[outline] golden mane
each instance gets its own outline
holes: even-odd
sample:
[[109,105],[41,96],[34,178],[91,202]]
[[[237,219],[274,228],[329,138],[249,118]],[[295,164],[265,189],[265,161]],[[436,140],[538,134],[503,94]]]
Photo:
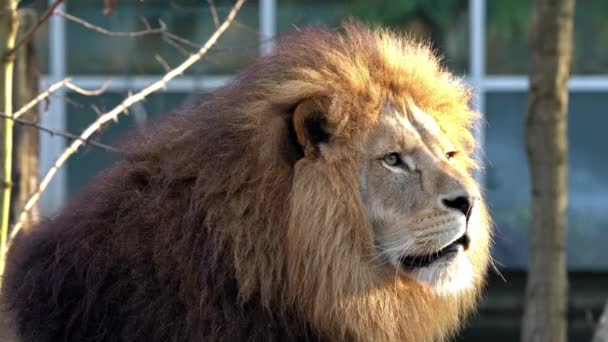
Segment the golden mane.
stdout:
[[[287,248],[273,258],[284,258],[288,282],[284,296],[321,330],[336,338],[353,338],[372,341],[389,340],[416,341],[442,339],[453,334],[463,318],[473,307],[478,295],[477,290],[454,297],[438,297],[414,282],[397,284],[379,283],[366,263],[372,241],[358,194],[354,160],[333,160],[326,163],[317,163],[305,160],[296,165],[292,184],[285,183],[285,193],[290,193],[291,203],[287,236],[278,235],[275,245],[288,240]],[[463,151],[469,156],[464,165],[469,171],[477,166],[471,156],[476,146],[470,127],[480,116],[470,108],[471,91],[443,67],[427,45],[384,30],[371,30],[353,22],[347,24],[343,35],[321,29],[306,29],[282,40],[275,54],[264,59],[254,68],[257,73],[253,93],[257,101],[244,101],[240,110],[244,121],[241,127],[251,131],[262,156],[279,157],[275,150],[283,141],[272,141],[283,128],[277,119],[283,117],[285,111],[304,99],[319,99],[332,137],[346,144],[352,136],[371,127],[376,121],[384,101],[403,104],[410,99],[433,117],[459,151]],[[473,261],[477,273],[475,289],[481,288],[488,258],[488,241],[481,241]],[[270,160],[264,163],[266,170],[265,179],[283,179],[271,165],[277,165]],[[261,283],[270,276],[250,268],[249,273]],[[268,288],[261,291],[269,294],[269,302],[276,292],[276,282],[268,282]],[[489,227],[489,218],[483,217],[485,227]],[[488,216],[481,202],[483,216]]]
[[[488,240],[482,240],[471,259],[476,273],[474,290],[441,296],[415,282],[380,279],[368,262],[372,240],[358,193],[354,159],[338,157],[326,160],[302,159],[303,151],[294,144],[292,125],[294,107],[308,99],[323,109],[323,118],[334,139],[350,149],[349,142],[374,124],[385,100],[403,104],[410,99],[433,117],[458,149],[469,156],[464,163],[468,170],[475,166],[471,155],[476,144],[469,128],[479,116],[469,108],[470,90],[443,68],[427,46],[383,30],[372,30],[350,22],[342,35],[322,28],[309,28],[281,39],[276,52],[260,59],[198,105],[171,116],[134,137],[127,146],[124,160],[101,176],[56,217],[17,239],[11,251],[6,279],[6,300],[16,311],[21,335],[56,338],[97,336],[109,340],[139,340],[145,338],[163,340],[238,339],[263,340],[317,339],[383,341],[410,341],[441,340],[451,336],[476,302],[488,259]],[[121,310],[101,311],[121,303]]]

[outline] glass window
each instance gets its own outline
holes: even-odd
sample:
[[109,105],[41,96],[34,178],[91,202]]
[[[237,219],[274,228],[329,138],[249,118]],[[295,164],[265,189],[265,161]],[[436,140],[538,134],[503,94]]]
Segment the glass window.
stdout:
[[[571,269],[608,269],[608,249],[588,247],[608,245],[608,236],[604,233],[608,223],[605,213],[608,209],[608,177],[608,162],[605,157],[605,148],[597,141],[602,141],[604,128],[608,123],[605,113],[608,101],[604,93],[575,93],[570,96],[569,133],[570,150],[569,156],[568,262]],[[486,186],[488,202],[497,226],[494,254],[498,262],[505,267],[521,268],[526,266],[528,249],[527,240],[530,217],[530,183],[523,135],[526,104],[526,93],[498,93],[487,95],[486,104],[487,125],[486,130]]]
[[358,0],[354,1],[338,0],[314,0],[310,1],[296,0],[277,1],[277,24],[279,32],[291,30],[298,27],[314,24],[323,24],[333,28],[339,27],[341,21],[351,16],[371,24],[380,24],[404,32],[409,32],[433,42],[449,68],[458,73],[465,74],[468,68],[468,0],[446,0],[406,1],[388,0],[376,1]]
[[[487,28],[486,32],[487,54],[487,73],[492,74],[527,74],[529,57],[528,38],[532,8],[531,0],[513,0],[511,1],[487,1]],[[577,1],[575,11],[573,67],[573,73],[580,74],[608,73],[608,22],[605,17],[608,12],[608,2],[604,0]]]
[[[181,62],[187,53],[196,50],[186,44],[179,44],[182,48],[176,48],[158,35],[147,35],[136,38],[112,37],[95,32],[69,21],[66,23],[67,37],[68,74],[155,74],[164,73],[165,69],[155,56],[159,55],[170,66],[175,66]],[[112,31],[138,31],[146,29],[141,18],[146,19],[152,27],[159,27],[159,19],[166,23],[169,32],[202,46],[215,30],[210,9],[205,2],[190,0],[171,2],[162,0],[142,1],[119,1],[115,15],[108,17],[103,15],[100,0],[81,0],[68,2],[66,6],[67,12],[82,19]],[[259,38],[258,29],[258,0],[247,1],[238,14],[237,19],[223,35],[204,59],[188,70],[189,74],[230,74],[246,65],[258,55]],[[215,1],[220,21],[224,19],[231,9],[234,1]]]
[[[95,136],[93,140],[112,146],[120,146],[120,142],[126,138],[129,130],[139,125],[144,125],[150,120],[181,106],[189,99],[187,94],[165,93],[156,93],[147,97],[145,101],[131,107],[128,115],[120,115],[117,123],[112,122],[99,134]],[[109,167],[117,160],[115,154],[107,152],[93,146],[84,145],[67,163],[67,198],[71,198],[73,194],[82,188],[101,171]],[[93,105],[103,111],[109,110],[116,106],[125,98],[125,94],[107,93],[97,97],[88,97],[72,93],[68,95],[67,126],[68,131],[75,134],[79,134],[99,116],[91,106]]]

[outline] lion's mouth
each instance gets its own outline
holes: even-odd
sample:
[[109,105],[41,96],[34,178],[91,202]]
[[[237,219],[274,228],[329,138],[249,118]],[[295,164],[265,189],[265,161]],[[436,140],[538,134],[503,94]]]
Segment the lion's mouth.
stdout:
[[426,255],[416,255],[404,256],[400,258],[401,265],[407,268],[419,268],[426,267],[430,265],[436,261],[443,258],[455,256],[460,250],[467,250],[469,246],[470,242],[469,236],[465,232],[461,237],[434,253]]

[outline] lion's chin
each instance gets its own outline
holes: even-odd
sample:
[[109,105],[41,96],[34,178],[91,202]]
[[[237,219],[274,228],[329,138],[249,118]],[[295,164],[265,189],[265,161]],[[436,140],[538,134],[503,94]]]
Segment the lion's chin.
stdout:
[[454,254],[436,261],[429,265],[424,267],[411,268],[406,271],[411,278],[420,283],[431,288],[441,295],[448,295],[458,293],[464,291],[473,287],[473,269],[471,264],[464,251],[460,250]]
[[416,268],[427,267],[441,260],[449,260],[459,253],[468,249],[470,244],[470,237],[464,232],[461,237],[435,252],[431,253],[427,255],[403,256],[399,259],[401,265],[407,269]]

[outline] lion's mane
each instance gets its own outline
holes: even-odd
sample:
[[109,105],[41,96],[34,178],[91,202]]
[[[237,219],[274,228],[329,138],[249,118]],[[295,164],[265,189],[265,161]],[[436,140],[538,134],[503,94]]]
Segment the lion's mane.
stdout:
[[317,27],[282,38],[275,53],[260,59],[202,102],[173,114],[129,139],[122,161],[103,173],[58,214],[18,237],[11,250],[4,282],[4,300],[15,312],[18,330],[25,341],[148,341],[253,340],[259,341],[314,340],[439,340],[452,335],[475,302],[487,263],[487,240],[471,257],[476,273],[474,289],[454,295],[439,296],[416,282],[395,282],[377,277],[367,263],[371,239],[358,193],[354,159],[307,160],[294,137],[291,114],[295,105],[305,99],[321,99],[327,108],[323,118],[333,133],[332,140],[344,142],[374,124],[384,99],[408,97],[434,117],[458,149],[471,154],[475,144],[469,128],[477,116],[469,108],[470,93],[462,83],[442,68],[428,47],[390,33],[349,23],[342,34]]

